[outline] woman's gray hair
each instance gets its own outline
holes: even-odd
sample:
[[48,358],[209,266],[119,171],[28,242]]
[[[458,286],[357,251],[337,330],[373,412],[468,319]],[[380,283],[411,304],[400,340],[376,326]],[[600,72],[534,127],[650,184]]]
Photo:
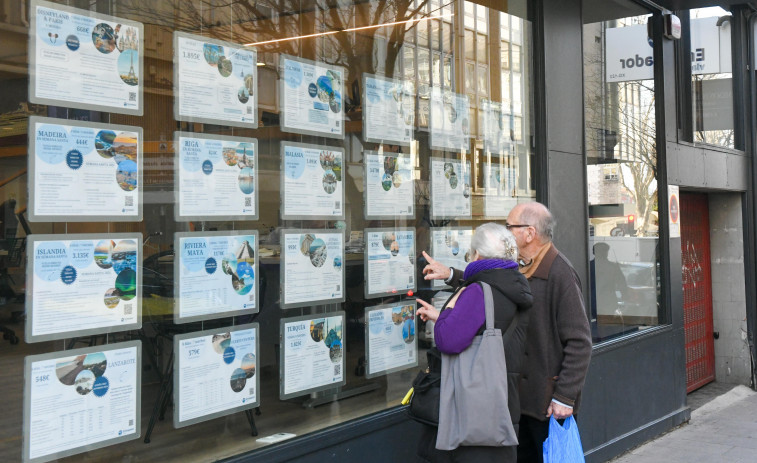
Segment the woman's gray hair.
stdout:
[[471,241],[471,253],[477,251],[481,258],[490,259],[498,259],[516,261],[518,253],[516,242],[512,233],[504,226],[500,224],[491,222],[483,224],[476,228]]

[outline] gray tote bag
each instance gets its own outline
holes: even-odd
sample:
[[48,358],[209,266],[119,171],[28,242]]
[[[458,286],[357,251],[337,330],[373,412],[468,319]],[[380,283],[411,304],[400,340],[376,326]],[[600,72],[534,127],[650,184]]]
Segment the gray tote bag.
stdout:
[[[501,330],[494,328],[494,313],[491,287],[482,281],[485,302],[486,320],[486,328],[482,335],[476,336],[471,345],[462,352],[455,355],[442,354],[442,369],[441,376],[439,422],[436,445],[437,450],[453,450],[460,446],[512,446],[518,444],[508,407],[507,371]],[[514,321],[508,332],[515,326]]]

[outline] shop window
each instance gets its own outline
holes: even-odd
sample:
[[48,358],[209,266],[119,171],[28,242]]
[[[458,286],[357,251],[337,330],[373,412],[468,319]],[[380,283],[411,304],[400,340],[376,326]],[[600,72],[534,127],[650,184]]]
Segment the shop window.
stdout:
[[660,271],[658,193],[658,160],[656,143],[654,69],[652,41],[647,35],[648,13],[631,2],[602,2],[585,0],[584,5],[584,83],[585,143],[587,166],[590,260],[590,316],[594,342],[600,342],[646,330],[666,322],[660,300]]
[[327,1],[114,0],[99,2],[30,0],[28,9],[11,5],[0,16],[3,64],[0,76],[0,302],[8,340],[20,343],[0,349],[0,365],[9,382],[5,394],[6,433],[0,451],[1,461],[72,459],[154,461],[167,454],[178,461],[214,461],[398,407],[433,341],[433,329],[416,320],[414,296],[440,301],[448,288],[422,280],[422,250],[458,268],[465,267],[473,228],[486,221],[503,221],[515,203],[533,200],[533,53],[531,20],[513,14],[529,10],[525,0],[506,1],[498,11],[470,1],[405,0]]

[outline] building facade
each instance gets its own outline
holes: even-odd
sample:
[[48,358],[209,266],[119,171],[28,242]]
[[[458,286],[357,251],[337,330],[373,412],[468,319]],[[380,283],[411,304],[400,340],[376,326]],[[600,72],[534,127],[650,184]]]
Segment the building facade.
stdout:
[[755,386],[755,172],[751,159],[755,137],[754,8],[737,2],[600,0],[441,1],[436,0],[322,1],[113,0],[4,2],[0,11],[0,212],[0,304],[5,344],[0,351],[7,402],[0,439],[0,455],[6,461],[366,461],[412,461],[419,430],[400,404],[433,341],[433,327],[417,320],[415,297],[442,302],[448,288],[424,281],[422,250],[458,269],[467,264],[472,230],[482,222],[503,221],[514,204],[537,200],[549,206],[557,219],[555,242],[581,276],[594,347],[579,420],[587,461],[602,462],[689,419],[685,394],[713,380]]

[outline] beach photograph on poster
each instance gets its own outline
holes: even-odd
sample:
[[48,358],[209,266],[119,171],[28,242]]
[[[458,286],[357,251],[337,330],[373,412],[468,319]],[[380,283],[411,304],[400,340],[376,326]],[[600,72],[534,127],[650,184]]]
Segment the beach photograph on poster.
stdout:
[[413,167],[411,155],[400,153],[386,153],[380,154],[374,151],[364,151],[365,175],[365,200],[366,204],[365,215],[369,218],[380,217],[409,216],[413,214],[413,209],[415,189],[413,183]]
[[343,138],[344,130],[343,121],[344,117],[343,92],[344,69],[281,54],[280,65],[282,76],[282,83],[280,95],[280,105],[283,114],[281,127],[283,131],[300,133],[319,134],[325,136],[337,138]]
[[366,296],[385,295],[396,294],[415,289],[415,231],[403,229],[365,229],[366,245]]
[[417,365],[416,319],[416,303],[408,301],[401,301],[397,303],[366,308],[366,318],[367,323],[366,338],[368,357],[367,377],[371,377],[381,373],[409,368]]
[[343,331],[344,315],[340,311],[339,315],[332,315],[314,319],[303,317],[295,319],[282,319],[283,341],[283,356],[284,381],[281,386],[282,396],[287,397],[302,394],[315,389],[321,389],[326,386],[343,384],[344,380],[343,366],[344,362],[344,342]]
[[342,300],[344,296],[343,280],[344,240],[343,232],[319,232],[288,230],[283,230],[281,239],[284,262],[282,272],[283,301],[285,307],[299,306],[314,301],[335,301]]
[[282,175],[283,216],[289,218],[306,216],[328,218],[344,216],[344,184],[342,176],[343,151],[321,147],[282,143],[283,168]]

